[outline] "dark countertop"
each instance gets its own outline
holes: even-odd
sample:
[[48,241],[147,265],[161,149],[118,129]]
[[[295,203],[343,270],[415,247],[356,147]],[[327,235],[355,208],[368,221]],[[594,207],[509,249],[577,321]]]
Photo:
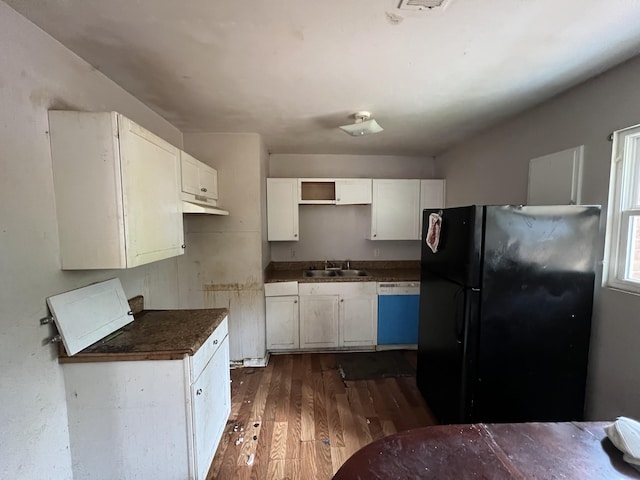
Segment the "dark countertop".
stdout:
[[348,459],[334,476],[334,480],[381,479],[416,479],[461,480],[468,479],[517,480],[535,479],[600,480],[630,478],[640,478],[640,473],[624,461],[621,453],[606,437],[604,427],[613,422],[573,422],[559,423],[481,424],[434,426],[405,431],[382,438],[362,448]]
[[311,268],[322,270],[324,266],[323,260],[314,262],[271,262],[265,270],[265,283],[295,281],[308,283],[321,282],[365,282],[369,281],[383,282],[420,281],[420,261],[350,261],[350,269],[366,270],[371,275],[363,277],[330,277],[310,278],[303,275],[304,271]]
[[101,340],[70,357],[65,353],[63,346],[60,350],[59,363],[70,363],[107,361],[181,359],[186,355],[193,355],[216,329],[228,314],[228,310],[224,308],[211,309],[165,310],[144,310],[134,315],[134,321],[125,326],[116,333],[106,337],[107,341]]

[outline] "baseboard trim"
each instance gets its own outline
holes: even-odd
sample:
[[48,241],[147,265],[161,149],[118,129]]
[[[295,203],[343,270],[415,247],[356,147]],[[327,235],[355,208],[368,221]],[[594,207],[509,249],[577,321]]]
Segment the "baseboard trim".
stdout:
[[258,358],[248,358],[243,360],[243,366],[246,367],[266,367],[268,364],[269,356],[269,352],[267,352],[265,356],[266,357]]

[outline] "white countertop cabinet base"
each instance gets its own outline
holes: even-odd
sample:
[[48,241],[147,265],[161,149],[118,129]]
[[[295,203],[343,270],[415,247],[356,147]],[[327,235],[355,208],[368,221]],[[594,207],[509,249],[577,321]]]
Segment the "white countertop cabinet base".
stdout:
[[105,479],[204,480],[223,432],[230,410],[230,386],[227,320],[224,320],[203,346],[192,356],[186,355],[180,360],[161,360],[70,363],[63,365],[67,402],[71,453],[75,480],[89,479],[94,480]]

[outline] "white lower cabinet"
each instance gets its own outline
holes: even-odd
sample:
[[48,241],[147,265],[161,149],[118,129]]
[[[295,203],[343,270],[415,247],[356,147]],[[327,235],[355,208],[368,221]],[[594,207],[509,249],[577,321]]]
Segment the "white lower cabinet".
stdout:
[[298,294],[298,282],[294,281],[289,282],[278,282],[265,284],[266,309],[266,333],[267,349],[271,351],[299,349],[299,317]]
[[309,294],[311,295],[300,295],[300,348],[327,348],[339,346],[339,299],[338,295],[329,295]]
[[276,350],[286,350],[299,348],[299,319],[298,296],[289,295],[291,296],[275,296],[266,298],[266,321],[267,343],[267,349],[271,351]]
[[363,346],[375,346],[377,336],[377,299],[376,282],[333,282],[331,283],[303,283],[299,284],[300,306],[300,348],[321,348]]
[[110,361],[84,363],[68,363],[63,365],[66,390],[71,454],[75,479],[137,479],[196,480],[205,479],[230,412],[230,381],[227,319],[226,318],[193,356],[184,355],[173,360]]

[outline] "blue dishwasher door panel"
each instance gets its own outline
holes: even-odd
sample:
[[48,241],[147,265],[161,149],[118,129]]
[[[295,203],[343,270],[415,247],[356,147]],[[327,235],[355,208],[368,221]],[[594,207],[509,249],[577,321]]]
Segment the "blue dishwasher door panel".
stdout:
[[380,295],[378,298],[378,345],[406,344],[418,344],[419,299],[419,295]]

